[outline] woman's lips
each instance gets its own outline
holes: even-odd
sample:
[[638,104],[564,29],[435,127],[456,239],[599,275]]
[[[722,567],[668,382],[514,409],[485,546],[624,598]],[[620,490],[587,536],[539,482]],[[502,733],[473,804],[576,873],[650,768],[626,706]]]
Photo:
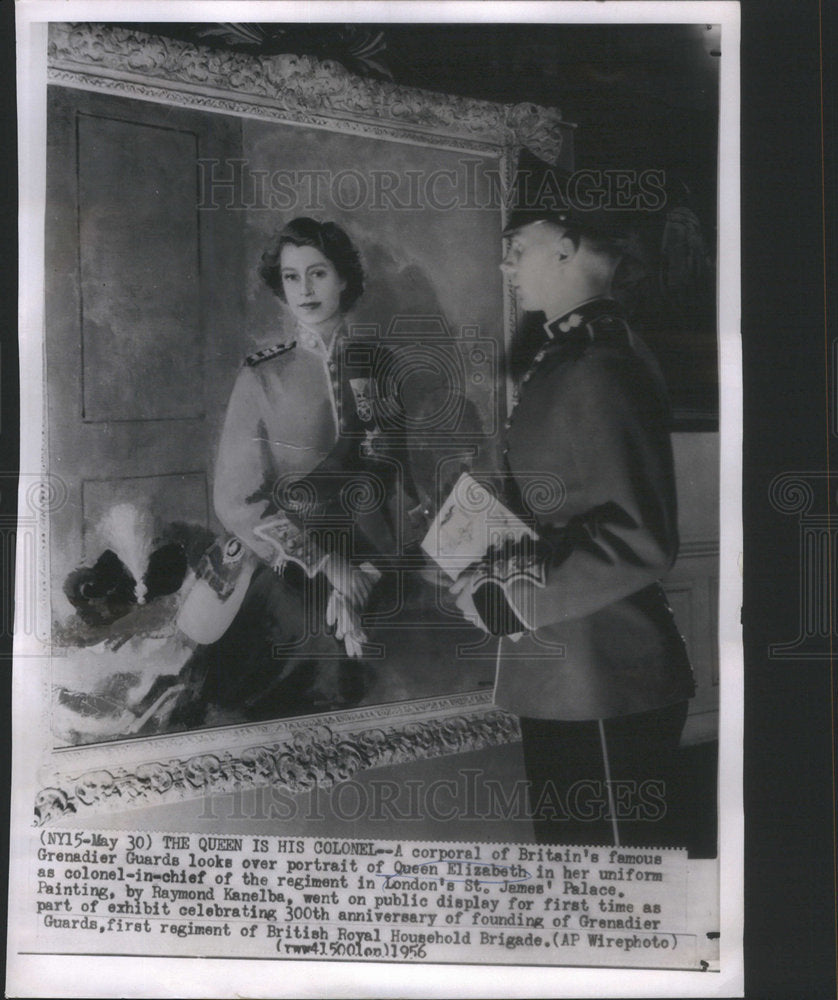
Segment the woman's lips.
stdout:
[[306,302],[304,303],[300,303],[300,308],[311,310],[314,310],[320,307],[321,302]]

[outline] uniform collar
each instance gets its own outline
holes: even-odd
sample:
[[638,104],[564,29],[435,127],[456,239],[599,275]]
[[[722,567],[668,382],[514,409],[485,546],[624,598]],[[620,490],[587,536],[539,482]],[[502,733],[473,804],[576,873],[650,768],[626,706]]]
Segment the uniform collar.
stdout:
[[[581,303],[571,310],[544,324],[544,328],[549,339],[544,341],[532,359],[530,366],[521,378],[520,385],[513,388],[511,408],[505,426],[507,432],[511,426],[514,411],[520,401],[522,388],[532,377],[545,356],[561,354],[560,345],[567,345],[577,342],[579,338],[592,341],[596,338],[597,332],[595,326],[610,328],[615,325],[628,332],[629,328],[622,308],[615,300],[605,297],[598,297]],[[600,320],[606,320],[601,324],[596,323]]]
[[295,339],[299,345],[321,357],[328,358],[334,353],[335,347],[345,328],[342,319],[337,325],[334,331],[329,348],[327,348],[320,333],[307,327],[298,320],[295,325]]
[[599,296],[581,303],[565,313],[546,322],[544,328],[550,340],[557,341],[565,340],[576,332],[586,333],[590,336],[590,324],[602,317],[607,315],[620,317],[624,315],[622,307],[612,298]]

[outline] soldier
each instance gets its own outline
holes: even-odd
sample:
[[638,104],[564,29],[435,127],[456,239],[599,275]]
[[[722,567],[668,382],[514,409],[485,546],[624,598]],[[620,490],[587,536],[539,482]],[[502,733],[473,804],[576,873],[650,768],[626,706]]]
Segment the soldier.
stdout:
[[[678,542],[668,399],[659,368],[611,295],[612,279],[625,247],[608,206],[581,208],[568,197],[557,203],[555,192],[568,189],[567,178],[542,163],[518,189],[518,203],[502,236],[510,242],[501,266],[525,310],[544,313],[543,339],[516,391],[504,441],[509,506],[535,528],[535,537],[489,552],[483,562],[458,580],[453,589],[463,612],[500,637],[495,697],[497,705],[519,716],[537,841],[563,843],[658,842],[659,834],[649,820],[661,817],[669,802],[666,783],[694,688],[685,649],[660,582],[676,558]],[[550,198],[523,197],[521,191],[549,193]]]

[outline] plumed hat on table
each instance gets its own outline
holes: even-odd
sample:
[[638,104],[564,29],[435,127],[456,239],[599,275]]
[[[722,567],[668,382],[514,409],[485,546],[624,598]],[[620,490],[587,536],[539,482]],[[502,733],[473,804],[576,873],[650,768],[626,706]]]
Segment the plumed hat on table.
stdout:
[[509,214],[502,236],[509,237],[526,226],[534,223],[549,222],[583,234],[617,241],[626,236],[631,224],[636,221],[636,212],[617,206],[607,189],[597,182],[597,172],[584,170],[571,172],[545,162],[526,148],[521,148],[507,206]]

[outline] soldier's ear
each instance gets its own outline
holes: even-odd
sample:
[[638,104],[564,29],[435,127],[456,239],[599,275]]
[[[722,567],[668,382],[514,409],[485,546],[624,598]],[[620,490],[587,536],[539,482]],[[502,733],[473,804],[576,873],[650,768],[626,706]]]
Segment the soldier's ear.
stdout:
[[563,234],[558,240],[556,246],[556,256],[561,264],[571,259],[575,254],[577,250],[577,243],[567,234]]

